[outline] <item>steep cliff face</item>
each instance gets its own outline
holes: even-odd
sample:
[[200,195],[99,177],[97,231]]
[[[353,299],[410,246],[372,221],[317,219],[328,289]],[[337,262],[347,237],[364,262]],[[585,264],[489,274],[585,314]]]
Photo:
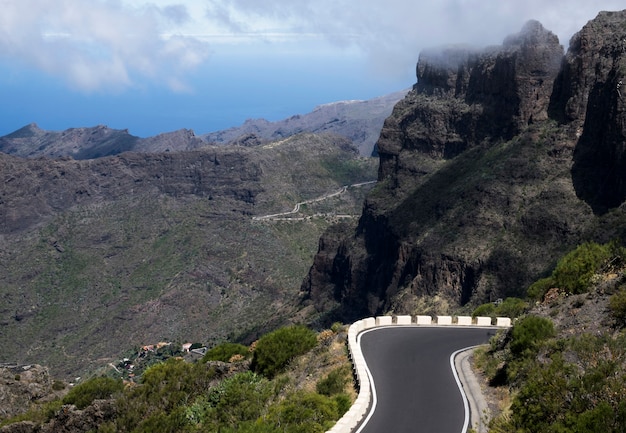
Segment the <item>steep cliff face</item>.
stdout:
[[[529,284],[544,273],[563,252],[585,239],[605,240],[619,233],[623,212],[618,211],[611,224],[600,224],[593,210],[601,209],[584,192],[600,181],[610,184],[611,198],[594,196],[606,209],[618,207],[624,199],[619,194],[625,170],[619,167],[624,145],[618,76],[622,56],[615,46],[622,38],[615,27],[626,26],[625,13],[601,14],[575,37],[566,57],[556,37],[534,20],[526,24],[521,32],[505,39],[504,44],[479,51],[458,47],[422,53],[417,66],[417,84],[386,121],[378,142],[380,160],[378,185],[367,198],[359,223],[350,236],[337,237],[332,230],[320,241],[320,251],[303,286],[320,313],[346,320],[380,312],[412,313],[443,312],[469,304],[477,304],[505,296],[522,295]],[[580,175],[584,163],[599,169],[605,162],[600,154],[616,163],[614,176],[598,179],[595,174]]]
[[558,80],[553,101],[553,111],[565,123],[576,129],[579,136],[573,159],[572,177],[578,196],[590,204],[596,213],[602,214],[620,205],[626,198],[626,88],[621,88],[626,82],[626,31],[625,12],[603,12],[594,20],[589,22],[570,42],[570,47]]

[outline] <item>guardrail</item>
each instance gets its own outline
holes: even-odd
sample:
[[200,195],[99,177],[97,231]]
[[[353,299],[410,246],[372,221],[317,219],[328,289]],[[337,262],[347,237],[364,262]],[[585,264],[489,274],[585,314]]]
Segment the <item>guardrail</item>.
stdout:
[[494,324],[491,317],[451,316],[439,316],[433,317],[420,315],[416,316],[400,315],[398,316],[382,316],[366,318],[353,323],[348,329],[348,340],[349,352],[352,362],[359,389],[358,397],[352,406],[336,424],[326,433],[350,433],[364,420],[372,399],[370,380],[364,357],[357,339],[360,332],[379,326],[443,326],[492,327],[507,328],[511,326],[511,319],[507,317],[497,317]]

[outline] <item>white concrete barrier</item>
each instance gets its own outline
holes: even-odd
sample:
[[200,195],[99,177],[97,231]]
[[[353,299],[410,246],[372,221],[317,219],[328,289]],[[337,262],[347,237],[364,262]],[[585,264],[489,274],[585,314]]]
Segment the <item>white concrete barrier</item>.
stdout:
[[380,316],[376,317],[375,322],[376,326],[388,326],[393,324],[392,319],[393,321],[393,316]]
[[452,316],[437,316],[437,325],[451,325],[452,323]]
[[476,318],[476,322],[477,326],[492,326],[492,321],[491,317],[482,317],[480,316]]
[[457,324],[461,326],[471,326],[472,324],[472,317],[470,316],[457,316]]
[[432,323],[432,318],[431,316],[419,315],[417,316],[416,317],[416,323],[419,325],[431,325]]
[[511,319],[507,317],[497,317],[496,320],[496,326],[501,327],[511,327]]
[[396,316],[396,324],[399,325],[411,325],[412,323],[412,317],[409,315],[403,315],[399,316]]
[[363,330],[372,328],[376,326],[376,319],[372,317],[368,317],[370,318],[363,319]]

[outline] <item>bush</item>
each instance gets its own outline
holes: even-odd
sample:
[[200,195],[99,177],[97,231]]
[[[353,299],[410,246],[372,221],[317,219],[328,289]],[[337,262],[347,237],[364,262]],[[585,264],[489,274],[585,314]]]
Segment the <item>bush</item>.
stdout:
[[472,317],[476,317],[480,316],[485,317],[493,317],[495,316],[496,306],[492,303],[486,303],[488,304],[483,304],[477,307],[472,313]]
[[543,278],[537,281],[530,286],[527,291],[527,295],[532,299],[540,301],[544,297],[548,290],[556,286],[556,283],[553,277],[549,277]]
[[69,392],[63,399],[63,404],[73,404],[79,409],[83,409],[90,405],[95,399],[108,399],[117,393],[121,392],[124,388],[123,381],[105,377],[98,377],[86,381],[77,385],[69,391]]
[[496,311],[496,315],[500,317],[519,318],[528,308],[528,304],[523,300],[518,298],[510,297],[504,300],[501,304],[497,306]]
[[249,356],[249,352],[248,347],[240,344],[227,342],[214,347],[206,352],[201,362],[216,361],[229,362],[232,357],[236,355],[240,355],[245,358]]
[[334,399],[314,393],[298,392],[274,407],[270,412],[268,419],[271,423],[280,428],[280,432],[297,433],[303,432],[310,433],[322,433],[328,430],[339,417],[337,403]]
[[527,316],[519,321],[513,328],[511,332],[511,337],[510,348],[512,353],[517,354],[524,354],[529,351],[533,351],[545,340],[555,335],[554,325],[550,320],[536,316]]
[[559,260],[551,276],[539,280],[531,285],[527,292],[528,296],[539,301],[550,288],[557,287],[573,294],[578,294],[587,292],[594,274],[601,270],[602,266],[608,264],[622,263],[625,250],[615,242],[602,245],[592,242],[587,242],[579,246]]
[[328,396],[332,396],[338,394],[343,393],[348,382],[350,371],[350,366],[343,366],[332,371],[324,378],[319,381],[316,386],[317,393]]
[[618,292],[611,296],[609,303],[609,309],[612,315],[618,322],[622,326],[626,326],[626,288],[622,288]]
[[592,242],[588,242],[579,246],[559,261],[553,273],[553,277],[558,287],[562,288],[573,294],[579,294],[587,291],[592,277],[610,257],[610,245],[601,245]]
[[305,326],[298,325],[279,329],[263,336],[257,342],[251,366],[252,370],[265,376],[271,378],[282,369],[295,357],[305,353],[313,348],[317,343],[316,334]]

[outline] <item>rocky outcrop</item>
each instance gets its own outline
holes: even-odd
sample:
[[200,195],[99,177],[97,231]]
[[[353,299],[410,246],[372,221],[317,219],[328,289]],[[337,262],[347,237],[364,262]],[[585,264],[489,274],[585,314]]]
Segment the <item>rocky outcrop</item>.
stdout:
[[49,373],[47,368],[37,365],[14,365],[0,364],[0,419],[6,419],[27,411],[31,404],[44,401],[49,397],[53,395],[53,381]]
[[[612,191],[620,191],[626,169],[620,166],[624,143],[618,75],[621,58],[618,46],[626,21],[626,13],[602,13],[575,37],[566,57],[556,37],[534,20],[526,24],[521,32],[505,39],[503,45],[478,51],[458,46],[422,52],[417,67],[417,83],[386,120],[378,142],[380,160],[378,185],[367,198],[359,224],[352,234],[335,239],[336,232],[331,229],[320,242],[319,252],[303,287],[312,303],[329,318],[346,320],[386,312],[413,314],[442,311],[513,295],[522,296],[527,286],[545,273],[564,252],[583,240],[608,240],[621,232],[619,224],[600,223],[593,211],[601,209],[582,192],[601,181]],[[611,158],[616,171],[611,175],[600,176],[600,166]],[[618,195],[612,201],[599,197],[606,209],[619,207],[624,198]],[[583,176],[579,174],[586,163],[596,167],[596,172]],[[440,299],[436,307],[431,303],[434,298]]]

